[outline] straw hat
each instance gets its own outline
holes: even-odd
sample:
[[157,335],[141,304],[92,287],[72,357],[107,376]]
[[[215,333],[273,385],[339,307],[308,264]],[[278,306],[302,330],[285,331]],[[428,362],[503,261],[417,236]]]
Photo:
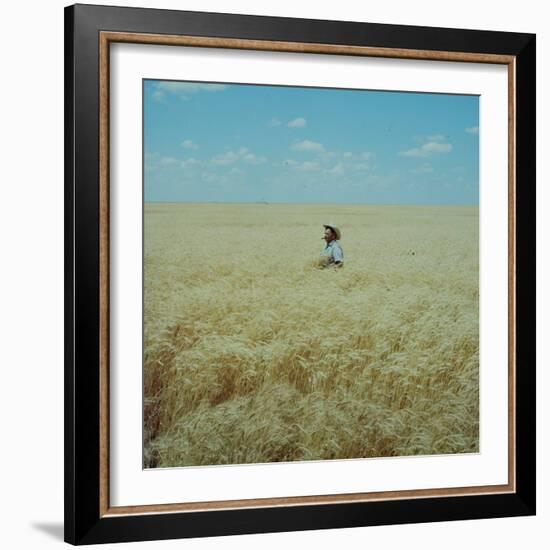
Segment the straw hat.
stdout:
[[332,230],[336,236],[336,240],[340,240],[341,238],[341,233],[340,229],[336,226],[332,224],[323,224],[323,227],[328,228]]

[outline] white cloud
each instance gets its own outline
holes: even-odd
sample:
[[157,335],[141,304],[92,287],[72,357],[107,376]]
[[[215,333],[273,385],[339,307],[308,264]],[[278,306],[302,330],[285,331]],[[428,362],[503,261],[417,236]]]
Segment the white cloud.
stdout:
[[149,153],[151,152],[145,152],[144,159],[144,167],[146,172],[152,172],[156,170],[158,166],[158,162],[161,155],[157,152]]
[[237,161],[239,157],[235,152],[231,151],[226,151],[228,152],[223,153],[212,158],[211,161],[213,164],[222,165],[227,165]]
[[266,162],[267,158],[253,154],[247,147],[240,147],[237,151],[229,150],[212,158],[211,163],[218,165],[228,165],[240,161],[250,164],[260,164]]
[[280,126],[281,125],[281,121],[275,117],[274,117],[270,120],[269,125],[269,126],[274,127]]
[[299,164],[296,166],[297,170],[304,172],[314,171],[319,169],[319,165],[317,162],[309,161],[304,161],[303,163]]
[[252,153],[248,153],[242,157],[244,162],[251,164],[261,164],[265,162],[267,158],[263,157],[259,157],[255,155]]
[[199,148],[197,144],[195,144],[192,140],[188,139],[185,139],[181,144],[181,146],[187,149],[191,149],[195,150]]
[[335,153],[337,152],[326,150],[324,150],[319,153],[320,157],[321,158],[326,162],[330,162],[335,158],[340,156],[340,153]]
[[203,172],[201,175],[201,179],[206,182],[210,183],[215,182],[220,180],[220,176],[217,174],[210,172]]
[[302,140],[304,141],[297,142],[292,145],[292,149],[297,151],[320,152],[326,151],[323,145],[319,143],[308,140]]
[[179,162],[177,158],[166,156],[160,159],[160,164],[163,165],[173,165],[178,163]]
[[443,143],[431,141],[426,143],[422,145],[421,149],[424,154],[429,155],[436,153],[449,153],[452,149],[452,145],[449,143]]
[[328,172],[333,175],[340,176],[342,175],[346,172],[342,163],[338,163],[329,170]]
[[364,171],[369,169],[370,165],[367,161],[371,160],[374,156],[374,153],[370,152],[353,153],[348,151],[343,153],[342,157],[344,160],[345,164],[341,164],[342,168],[349,169],[353,171]]
[[365,161],[374,157],[374,153],[370,152],[353,153],[349,151],[331,151],[326,149],[322,144],[308,140],[303,140],[292,145],[292,149],[296,151],[316,152],[315,161],[298,161],[292,158],[288,158],[283,161],[283,165],[288,168],[303,172],[308,172],[322,169],[324,174],[335,176],[340,176],[349,171],[356,172],[364,172],[371,169],[370,163]]
[[167,94],[171,94],[177,96],[182,100],[186,101],[190,99],[191,96],[200,92],[219,92],[227,89],[228,85],[218,84],[200,83],[190,82],[162,81],[157,83],[156,82],[155,90],[153,93],[153,98],[157,101],[164,101]]
[[180,166],[183,168],[187,168],[201,163],[201,162],[194,158],[188,158],[190,159],[186,159],[180,162]]
[[287,126],[293,128],[301,128],[306,126],[306,119],[302,117],[298,117],[288,122]]
[[439,154],[444,154],[449,153],[452,149],[452,145],[449,143],[442,142],[439,135],[435,136],[429,136],[432,138],[436,137],[436,140],[430,140],[424,143],[419,147],[406,150],[399,153],[401,156],[412,157],[428,157]]
[[158,89],[153,92],[152,96],[155,101],[162,102],[164,99],[166,94],[161,90]]
[[473,127],[469,127],[465,128],[465,132],[471,134],[478,134],[479,132],[479,127],[477,126],[471,126]]
[[153,153],[145,153],[145,170],[148,172],[153,172],[172,167],[188,168],[200,164],[200,160],[193,158],[183,159],[179,159],[172,156],[162,156],[157,152]]
[[410,170],[411,173],[416,174],[424,174],[431,173],[433,172],[433,168],[431,164],[429,163],[424,163],[424,164],[418,167],[411,169]]
[[304,172],[310,172],[315,171],[320,169],[322,167],[318,161],[307,161],[299,162],[293,159],[285,159],[282,163],[284,167],[289,168],[295,171]]
[[197,93],[201,91],[214,92],[222,91],[227,89],[227,85],[219,84],[188,82],[164,81],[157,83],[156,88],[157,89],[174,93],[184,92],[187,93]]

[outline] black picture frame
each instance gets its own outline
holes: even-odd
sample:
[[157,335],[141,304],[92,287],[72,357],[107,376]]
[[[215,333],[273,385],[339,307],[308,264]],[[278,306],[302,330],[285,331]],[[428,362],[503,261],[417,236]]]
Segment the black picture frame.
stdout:
[[[330,528],[535,515],[535,406],[535,135],[535,84],[536,38],[533,34],[257,16],[77,4],[65,8],[65,516],[65,541],[76,545]],[[99,32],[106,31],[334,45],[440,52],[456,52],[513,56],[515,69],[515,126],[514,141],[515,167],[515,313],[515,451],[515,491],[504,494],[485,494],[266,507],[126,515],[102,515],[100,497],[100,303],[100,147]]]

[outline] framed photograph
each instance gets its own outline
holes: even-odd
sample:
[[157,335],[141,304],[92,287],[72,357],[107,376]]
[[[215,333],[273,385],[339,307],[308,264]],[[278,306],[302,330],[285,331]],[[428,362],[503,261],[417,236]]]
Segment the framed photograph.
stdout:
[[65,7],[65,541],[85,544],[528,515],[535,514],[535,36],[531,34],[87,5]]

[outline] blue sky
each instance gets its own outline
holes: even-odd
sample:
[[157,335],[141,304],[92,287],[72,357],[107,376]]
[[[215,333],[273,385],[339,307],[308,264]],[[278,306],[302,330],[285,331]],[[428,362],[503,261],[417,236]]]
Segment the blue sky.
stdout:
[[478,204],[479,186],[479,102],[477,96],[293,87],[144,80],[144,198],[146,202],[249,202],[405,204]]

